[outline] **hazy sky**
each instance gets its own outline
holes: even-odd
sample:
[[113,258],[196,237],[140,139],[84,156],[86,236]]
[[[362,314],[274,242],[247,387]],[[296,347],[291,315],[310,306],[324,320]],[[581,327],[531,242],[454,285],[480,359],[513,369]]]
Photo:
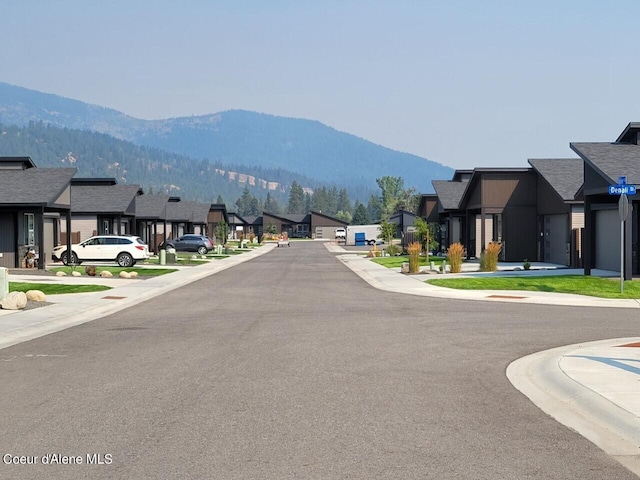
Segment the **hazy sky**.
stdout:
[[629,121],[640,121],[640,59],[640,1],[559,0],[547,1],[352,1],[346,0],[112,1],[5,1],[0,18],[0,81],[109,107],[139,118],[151,119],[212,113],[230,109],[244,109],[285,116],[317,120],[382,145],[423,156],[455,168],[482,166],[525,166],[527,158],[576,156],[569,150],[569,141],[613,141]]

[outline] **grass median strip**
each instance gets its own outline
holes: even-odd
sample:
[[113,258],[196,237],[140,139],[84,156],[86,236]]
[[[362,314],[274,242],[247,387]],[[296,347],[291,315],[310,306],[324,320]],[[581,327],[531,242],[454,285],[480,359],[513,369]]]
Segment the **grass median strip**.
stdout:
[[430,284],[443,287],[468,290],[514,290],[577,294],[603,298],[620,299],[640,299],[640,282],[634,281],[624,281],[624,294],[620,294],[620,284],[619,279],[577,275],[557,275],[555,276],[523,277],[467,278],[435,279],[425,281]]
[[40,290],[46,295],[68,294],[77,293],[86,293],[103,291],[112,289],[111,287],[100,285],[83,285],[61,284],[29,283],[23,282],[9,282],[9,291],[25,292],[29,290]]

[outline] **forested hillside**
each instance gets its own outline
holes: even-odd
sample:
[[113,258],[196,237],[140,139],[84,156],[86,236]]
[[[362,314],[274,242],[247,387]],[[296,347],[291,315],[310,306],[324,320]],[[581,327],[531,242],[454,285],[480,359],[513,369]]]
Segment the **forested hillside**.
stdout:
[[[287,202],[289,186],[295,181],[306,188],[318,188],[318,182],[285,170],[231,165],[194,159],[153,148],[142,147],[99,133],[57,127],[34,121],[25,127],[0,125],[0,156],[30,156],[39,167],[77,167],[79,177],[115,177],[119,183],[134,183],[143,185],[147,192],[168,193],[187,199],[206,202],[215,201],[219,195],[230,207],[239,198],[247,186],[255,197],[265,200],[268,192],[282,204]],[[367,196],[371,192],[360,192]]]

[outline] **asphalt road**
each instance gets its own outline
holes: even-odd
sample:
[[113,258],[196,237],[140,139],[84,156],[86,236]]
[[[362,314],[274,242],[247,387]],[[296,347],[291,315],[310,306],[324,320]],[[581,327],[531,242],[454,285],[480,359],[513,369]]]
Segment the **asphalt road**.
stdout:
[[[638,313],[629,311],[455,301],[391,294],[375,290],[352,273],[318,242],[293,243],[259,258],[114,315],[0,351],[0,455],[37,456],[36,465],[0,465],[0,478],[245,479],[622,479],[637,478],[587,440],[545,415],[509,383],[504,372],[510,361],[533,352],[571,343],[638,335]],[[42,465],[43,455],[81,456],[82,465]],[[105,465],[86,465],[87,455],[101,454]]]

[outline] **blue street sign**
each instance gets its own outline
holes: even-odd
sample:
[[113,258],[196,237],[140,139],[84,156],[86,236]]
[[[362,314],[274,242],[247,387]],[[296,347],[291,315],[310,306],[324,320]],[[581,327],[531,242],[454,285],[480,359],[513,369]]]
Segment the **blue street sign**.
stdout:
[[610,185],[608,188],[608,193],[611,195],[620,195],[624,194],[629,195],[636,195],[636,185],[618,184],[620,185]]

